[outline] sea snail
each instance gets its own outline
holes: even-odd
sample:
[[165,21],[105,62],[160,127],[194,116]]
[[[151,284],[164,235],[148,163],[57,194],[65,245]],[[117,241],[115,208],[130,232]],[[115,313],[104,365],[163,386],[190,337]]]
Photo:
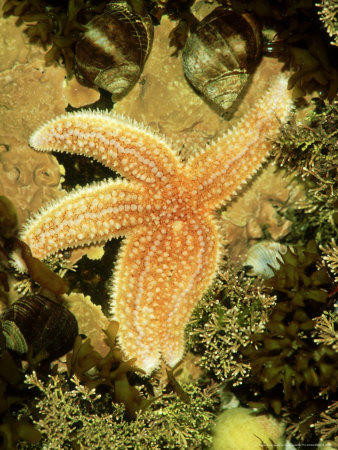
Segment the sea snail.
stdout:
[[118,0],[109,2],[102,13],[94,17],[87,25],[87,29],[77,43],[75,50],[75,73],[77,78],[82,84],[92,87],[96,86],[112,93],[112,100],[116,101],[125,96],[138,80],[151,49],[153,38],[153,25],[150,17],[145,11],[134,11],[127,1]]
[[222,7],[218,7],[202,20],[187,40],[182,54],[184,74],[190,83],[217,112],[222,115],[231,114],[244,93],[252,74],[257,66],[261,56],[262,44],[261,30],[253,15],[249,14],[239,14],[226,10]]
[[41,295],[23,296],[6,309],[0,316],[1,322],[1,329],[6,341],[6,348],[20,354],[25,354],[31,350],[33,357],[40,353],[43,359],[51,361],[58,358],[72,349],[75,338],[78,333],[78,326],[75,316],[65,307]]

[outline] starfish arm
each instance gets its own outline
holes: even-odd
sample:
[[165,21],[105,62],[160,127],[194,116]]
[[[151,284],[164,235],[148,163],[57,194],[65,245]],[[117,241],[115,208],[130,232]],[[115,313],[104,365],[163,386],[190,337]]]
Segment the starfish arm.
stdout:
[[21,234],[21,238],[29,245],[34,256],[42,259],[62,249],[81,246],[106,241],[114,237],[127,234],[132,230],[142,225],[144,218],[144,193],[142,187],[130,184],[123,180],[113,180],[96,184],[79,189],[53,202],[28,221]]
[[138,125],[132,121],[114,114],[95,112],[79,112],[64,115],[50,121],[34,132],[30,139],[30,144],[34,149],[42,151],[49,151],[53,150],[83,155],[94,158],[103,164],[131,180],[136,181],[148,186],[165,185],[174,180],[178,170],[181,166],[180,160],[163,139],[148,130],[144,126]]
[[[187,229],[189,240],[189,247],[184,251],[186,245],[184,233],[179,239],[182,250],[177,244],[176,259],[176,266],[173,272],[171,283],[174,288],[172,293],[170,291],[161,313],[160,319],[163,324],[160,331],[161,352],[165,361],[173,368],[182,358],[184,351],[185,335],[184,337],[185,328],[198,301],[214,279],[219,263],[221,251],[216,226],[210,218],[206,218],[193,221]],[[189,255],[183,255],[186,251]],[[175,236],[175,244],[177,239]]]
[[276,136],[282,123],[286,121],[292,107],[291,95],[287,88],[287,80],[282,74],[274,80],[270,89],[263,97],[234,128],[218,140],[213,143],[189,163],[187,169],[195,185],[194,192],[198,194],[201,202],[213,208],[218,206],[231,197],[238,188],[255,173],[269,153],[273,144],[267,140]]
[[160,364],[160,353],[169,365],[173,366],[182,358],[184,351],[184,329],[198,300],[210,283],[215,273],[219,255],[219,245],[215,226],[211,220],[198,218],[187,221],[174,221],[166,226],[153,229],[145,228],[128,237],[119,259],[114,284],[113,312],[120,325],[120,342],[123,349],[129,356],[137,358],[137,365],[150,374]]

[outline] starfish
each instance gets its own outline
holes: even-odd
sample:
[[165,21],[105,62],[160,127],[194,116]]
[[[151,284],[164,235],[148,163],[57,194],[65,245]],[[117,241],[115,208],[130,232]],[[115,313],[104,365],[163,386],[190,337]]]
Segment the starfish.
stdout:
[[145,127],[123,117],[107,112],[79,112],[66,114],[45,124],[30,137],[30,144],[35,150],[46,151],[53,150],[83,155],[93,158],[125,177],[110,180],[80,188],[52,203],[27,222],[21,237],[30,247],[34,256],[41,259],[63,249],[104,242],[116,237],[125,236],[112,280],[112,313],[120,324],[119,337],[121,347],[128,356],[137,358],[136,364],[149,375],[159,364],[162,356],[168,365],[174,367],[184,355],[184,330],[196,303],[214,279],[220,262],[221,248],[219,232],[214,211],[233,195],[243,183],[255,173],[269,153],[272,143],[267,139],[275,136],[291,110],[291,101],[285,77],[281,75],[274,80],[270,89],[235,127],[185,163],[164,139]]

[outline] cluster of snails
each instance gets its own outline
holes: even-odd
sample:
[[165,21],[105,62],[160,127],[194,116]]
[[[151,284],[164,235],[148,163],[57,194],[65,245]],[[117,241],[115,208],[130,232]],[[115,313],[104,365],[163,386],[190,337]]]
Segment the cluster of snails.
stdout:
[[[217,7],[199,23],[191,9],[199,13],[202,9],[199,4],[214,2],[198,2],[191,8],[194,2],[131,0],[93,0],[75,2],[71,0],[63,2],[26,0],[22,3],[15,0],[6,0],[3,7],[4,17],[14,15],[27,25],[25,32],[32,42],[40,41],[43,46],[52,44],[45,56],[46,65],[62,59],[69,77],[74,73],[81,83],[88,86],[101,88],[111,93],[113,101],[117,101],[127,94],[138,81],[152,46],[154,30],[153,22],[158,23],[164,14],[177,23],[168,36],[168,44],[176,47],[175,56],[183,48],[183,70],[189,83],[221,115],[231,114],[241,99],[250,81],[250,76],[259,62],[262,49],[261,27],[253,14],[264,24],[268,19],[277,31],[278,40],[265,47],[264,52],[281,59],[294,70],[289,82],[290,86],[296,85],[299,94],[318,89],[332,102],[337,92],[338,71],[335,63],[336,47],[328,45],[316,20],[311,19],[311,4],[295,10],[267,1],[263,13],[259,2],[217,2],[229,5]],[[299,35],[297,25],[305,31]],[[231,4],[235,11],[229,10]]]
[[[250,76],[254,71],[259,61],[262,48],[261,29],[252,14],[238,14],[219,7],[201,21],[187,40],[182,54],[183,70],[188,81],[199,94],[213,107],[223,114],[235,107],[249,82]],[[83,84],[99,87],[111,92],[113,101],[118,100],[128,93],[138,80],[151,48],[153,37],[153,26],[150,16],[144,11],[134,11],[128,1],[116,1],[108,3],[103,13],[96,16],[87,24],[87,30],[78,41],[75,50],[75,72],[77,77]]]
[[32,42],[40,41],[43,46],[51,45],[45,56],[45,61],[48,66],[54,61],[63,60],[69,77],[74,73],[81,84],[91,87],[100,88],[111,93],[112,102],[116,102],[125,96],[138,81],[151,50],[154,33],[154,23],[160,21],[165,14],[178,23],[168,37],[168,44],[176,46],[177,50],[182,49],[183,70],[189,83],[208,103],[222,114],[234,105],[244,91],[251,74],[259,60],[262,44],[260,27],[251,14],[241,14],[230,11],[221,6],[214,9],[209,15],[199,22],[185,2],[149,2],[145,0],[104,0],[80,2],[67,1],[63,2],[55,2],[27,0],[20,5],[14,0],[6,0],[3,9],[5,17],[12,15],[17,16],[27,27],[25,31]]

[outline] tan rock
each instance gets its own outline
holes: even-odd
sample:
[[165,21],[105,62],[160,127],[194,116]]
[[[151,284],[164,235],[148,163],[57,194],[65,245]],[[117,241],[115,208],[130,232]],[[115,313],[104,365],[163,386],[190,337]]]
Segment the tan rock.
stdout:
[[1,137],[0,154],[0,195],[4,195],[12,201],[17,210],[19,222],[19,226],[23,224],[33,212],[37,211],[42,204],[58,196],[59,192],[58,188],[60,179],[59,169],[54,157],[50,155],[35,152],[23,141],[19,141],[13,136]]
[[290,231],[292,223],[284,218],[280,213],[288,207],[293,206],[304,197],[303,187],[294,179],[294,174],[288,175],[283,171],[277,170],[276,166],[271,163],[262,169],[246,187],[229,203],[225,210],[221,213],[220,222],[226,242],[227,251],[232,264],[239,264],[243,261],[246,254],[247,248],[257,240],[270,236],[272,240],[278,241],[284,238]]
[[70,80],[65,80],[65,84],[64,91],[66,98],[69,104],[75,108],[79,108],[86,105],[91,104],[95,102],[100,99],[100,94],[97,90],[90,88],[84,86],[79,83],[75,77]]
[[55,159],[49,155],[33,151],[28,144],[28,138],[33,131],[44,122],[55,116],[63,113],[68,103],[63,92],[63,84],[65,73],[61,67],[45,67],[44,58],[44,50],[39,46],[30,44],[27,37],[24,33],[24,27],[16,27],[16,17],[10,17],[6,19],[0,17],[0,194],[9,197],[17,208],[20,226],[34,211],[40,208],[42,204],[59,195],[58,187],[60,179],[59,167]]

